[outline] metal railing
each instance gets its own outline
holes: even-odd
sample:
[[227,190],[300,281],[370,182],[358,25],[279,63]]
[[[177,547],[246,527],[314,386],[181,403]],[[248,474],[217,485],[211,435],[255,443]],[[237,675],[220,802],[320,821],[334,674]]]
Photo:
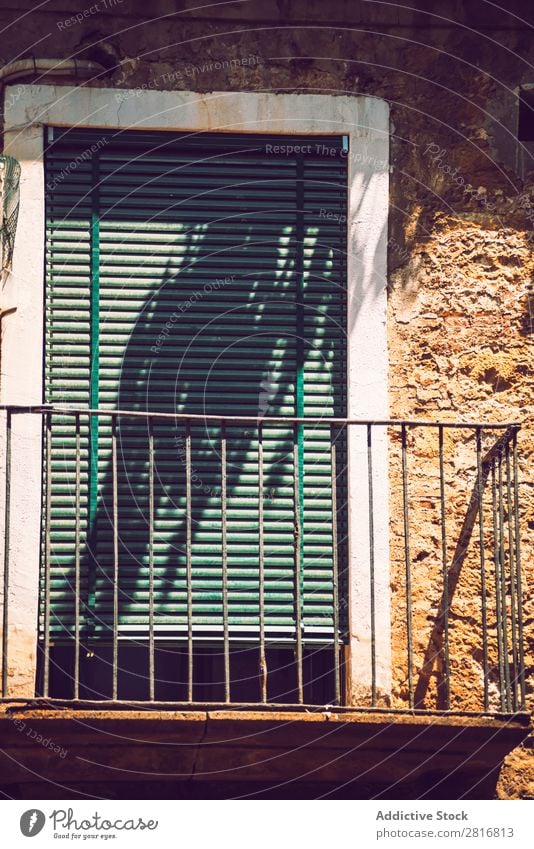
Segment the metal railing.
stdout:
[[[369,708],[507,713],[525,710],[522,601],[518,491],[517,424],[500,424],[395,420],[365,421],[342,418],[253,417],[194,415],[154,412],[11,406],[3,408],[4,561],[2,607],[2,698],[10,697],[11,646],[24,626],[13,621],[9,606],[21,564],[17,540],[26,532],[17,499],[29,499],[41,511],[40,574],[35,576],[39,619],[36,697],[112,702],[320,704]],[[279,526],[291,541],[291,577],[284,573],[285,601],[270,602],[277,567],[272,554],[273,526],[268,523],[267,479],[275,456],[281,483]],[[236,556],[229,504],[242,501],[240,487],[244,478],[256,491],[249,499],[256,517],[247,526],[258,530],[251,546],[253,565],[246,559],[246,533]],[[217,590],[203,588],[196,559],[198,528],[217,503],[215,563],[210,574]],[[138,524],[130,518],[121,530],[122,512],[141,495],[146,532],[141,533],[144,583],[138,591],[139,569],[123,598],[125,565],[133,559]],[[196,505],[194,456],[201,440],[201,462],[217,458],[219,485]],[[169,447],[170,427],[180,430],[181,448],[172,476],[177,495],[160,481],[164,443]],[[320,496],[328,496],[329,508],[312,521],[306,511],[318,492],[307,483],[317,469],[321,470]],[[169,560],[158,561],[158,544],[178,551],[172,582],[164,577]],[[17,468],[30,440],[41,459],[38,467]],[[68,490],[70,524],[62,526],[59,479]],[[107,566],[98,578],[99,532],[104,527]],[[307,439],[315,444],[314,467],[302,465]],[[328,539],[317,566],[314,534]],[[170,501],[172,536],[160,539]],[[232,588],[242,563],[246,592]],[[39,426],[18,432],[16,423],[29,418]],[[142,598],[143,616],[131,615],[138,596]],[[214,608],[206,613],[206,599],[215,596]],[[24,478],[13,495],[13,482],[21,473]],[[253,602],[241,602],[253,586]],[[135,454],[135,469],[124,454]],[[168,455],[163,475],[170,475]],[[350,644],[356,632],[359,649]]]

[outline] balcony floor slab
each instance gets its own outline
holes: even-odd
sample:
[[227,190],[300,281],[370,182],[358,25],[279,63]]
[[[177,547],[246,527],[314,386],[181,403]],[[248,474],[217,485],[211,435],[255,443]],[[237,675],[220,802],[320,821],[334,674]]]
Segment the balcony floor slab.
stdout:
[[341,798],[451,798],[491,796],[503,758],[529,734],[529,717],[525,714],[491,716],[364,711],[346,709],[212,706],[175,707],[114,705],[105,709],[64,704],[48,705],[12,701],[0,707],[0,785],[6,794],[22,798],[76,798],[77,793],[113,798],[125,791],[128,797],[195,798],[248,795],[306,798],[328,793]]

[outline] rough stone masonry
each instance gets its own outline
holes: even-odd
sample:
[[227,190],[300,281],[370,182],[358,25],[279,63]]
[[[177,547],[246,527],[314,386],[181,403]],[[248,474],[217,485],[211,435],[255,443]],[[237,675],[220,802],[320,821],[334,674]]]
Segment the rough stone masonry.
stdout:
[[[31,55],[42,32],[55,31],[54,38],[39,42],[40,56],[93,58],[108,67],[110,72],[90,85],[117,87],[126,96],[149,88],[349,94],[364,93],[387,99],[391,106],[391,186],[389,234],[388,320],[390,408],[392,417],[525,423],[532,403],[532,353],[534,168],[517,167],[525,146],[517,137],[517,87],[534,83],[531,67],[534,49],[525,2],[508,2],[507,12],[482,2],[426,2],[424,13],[387,4],[331,0],[326,21],[323,2],[264,2],[179,9],[169,0],[154,1],[148,21],[144,2],[115,3],[79,19],[79,3],[65,1],[60,15],[53,4],[43,4],[18,23],[2,46],[2,64],[12,56]],[[411,542],[416,565],[413,580],[415,623],[423,624],[439,602],[439,569],[427,541],[439,546],[439,512],[437,503],[436,444],[425,437],[414,437],[413,499],[422,518]],[[451,664],[479,675],[481,664],[471,634],[480,611],[475,557],[464,562],[462,607],[453,610]],[[395,628],[393,638],[395,654],[394,704],[406,705],[406,665],[400,649],[404,621],[401,606],[404,573],[401,506],[398,486],[392,489],[392,584]],[[519,434],[520,510],[525,626],[529,629],[534,608],[527,590],[532,573],[532,480],[533,439],[525,425]],[[446,434],[445,467],[452,494],[447,507],[448,532],[453,546],[466,508],[458,492],[474,478],[473,450]],[[534,776],[529,748],[514,751],[503,770],[498,793],[503,798],[534,797]],[[0,11],[2,28],[32,5],[25,0],[14,9]],[[422,638],[415,646],[415,662],[421,664],[426,642]],[[392,453],[392,480],[398,482],[398,451]],[[529,665],[528,696],[532,707],[532,669]]]

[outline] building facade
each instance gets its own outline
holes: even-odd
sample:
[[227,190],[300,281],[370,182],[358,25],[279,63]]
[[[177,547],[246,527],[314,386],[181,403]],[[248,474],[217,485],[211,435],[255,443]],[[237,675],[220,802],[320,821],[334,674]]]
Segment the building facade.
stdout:
[[[132,794],[132,771],[162,794],[355,795],[532,796],[527,745],[529,698],[529,434],[532,247],[532,83],[528,62],[529,26],[519,8],[499,12],[482,2],[409,9],[339,1],[326,24],[319,4],[236,4],[178,12],[163,1],[149,20],[139,3],[73,5],[70,18],[50,5],[19,20],[20,9],[2,12],[13,34],[12,55],[2,57],[4,168],[20,166],[20,179],[4,180],[4,223],[19,192],[13,251],[4,225],[5,270],[2,296],[3,686],[6,788],[42,798],[47,781],[78,793],[107,779],[107,792]],[[106,747],[98,764],[87,752],[120,729],[120,736],[159,744]],[[51,34],[42,51],[33,45],[42,30]]]

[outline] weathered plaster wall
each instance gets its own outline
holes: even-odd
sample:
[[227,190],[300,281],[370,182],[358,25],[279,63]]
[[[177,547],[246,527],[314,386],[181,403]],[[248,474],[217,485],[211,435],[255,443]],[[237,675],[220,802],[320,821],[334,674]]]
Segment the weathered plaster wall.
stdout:
[[[507,13],[482,2],[425,4],[426,15],[378,3],[331,2],[326,23],[323,3],[267,2],[233,3],[190,13],[165,0],[153,3],[149,22],[142,2],[125,2],[67,24],[83,3],[51,2],[14,26],[0,48],[3,62],[13,55],[75,56],[95,59],[117,69],[93,83],[124,88],[124,102],[142,102],[144,89],[284,91],[343,94],[366,93],[383,97],[391,103],[391,173],[389,237],[389,301],[390,411],[392,416],[526,422],[532,398],[532,295],[534,211],[534,166],[523,181],[513,167],[518,160],[516,86],[532,81],[532,39],[523,20],[531,13],[524,2],[507,3]],[[534,445],[525,427],[519,437],[521,483],[521,527],[527,631],[533,619],[526,591],[531,564],[532,490],[528,482]],[[477,596],[473,561],[466,561],[464,619],[458,618],[453,661],[476,672],[470,637]],[[510,758],[502,779],[502,796],[532,795],[527,754],[520,752]],[[414,579],[416,617],[424,624],[429,597],[434,604],[437,588],[428,558],[422,557]],[[448,444],[446,470],[455,494],[472,479],[472,456]],[[392,586],[401,595],[404,565],[399,543],[398,488],[392,488]],[[435,490],[435,449],[419,445],[413,497],[425,483],[425,460],[434,462],[429,478]],[[435,505],[430,506],[414,541],[418,554],[438,533]],[[401,640],[393,639],[397,655],[395,700],[406,703],[404,658],[400,656]],[[459,497],[447,524],[452,546],[465,503]],[[31,2],[26,0],[0,13],[0,26],[12,23]],[[402,615],[399,611],[397,636],[402,632]]]

